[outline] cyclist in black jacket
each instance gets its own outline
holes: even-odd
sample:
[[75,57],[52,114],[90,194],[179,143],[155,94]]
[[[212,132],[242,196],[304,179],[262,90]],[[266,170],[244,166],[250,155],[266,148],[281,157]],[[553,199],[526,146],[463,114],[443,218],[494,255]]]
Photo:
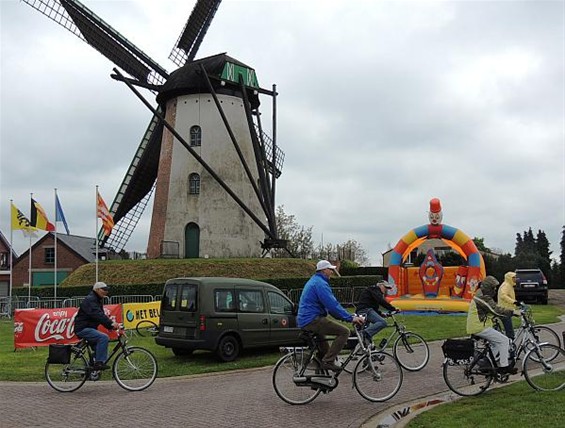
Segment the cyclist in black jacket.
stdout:
[[82,302],[75,318],[75,332],[78,337],[85,339],[91,344],[96,345],[94,352],[95,357],[94,370],[103,370],[110,367],[104,364],[107,359],[109,338],[108,335],[96,329],[101,324],[109,330],[117,329],[119,325],[105,314],[103,308],[103,299],[108,295],[109,287],[103,282],[96,282],[91,291]]
[[387,326],[386,322],[382,317],[379,308],[381,306],[390,311],[397,311],[397,309],[385,300],[386,290],[391,289],[392,285],[385,281],[380,281],[375,285],[371,285],[361,292],[357,306],[357,311],[359,315],[365,316],[369,324],[363,331],[363,335],[369,344],[372,343],[372,337]]

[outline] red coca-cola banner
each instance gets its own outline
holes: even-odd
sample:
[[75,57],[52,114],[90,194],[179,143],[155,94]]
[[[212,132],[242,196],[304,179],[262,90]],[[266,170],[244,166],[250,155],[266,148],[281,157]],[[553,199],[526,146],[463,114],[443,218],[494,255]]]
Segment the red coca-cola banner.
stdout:
[[[79,308],[61,308],[59,309],[29,309],[15,310],[14,317],[14,340],[15,348],[21,348],[39,346],[46,346],[53,343],[73,343],[79,341],[74,332],[74,320]],[[105,305],[104,310],[107,316],[118,323],[122,323],[122,305]],[[117,332],[108,330],[101,326],[98,329],[108,334],[111,339],[117,339]]]

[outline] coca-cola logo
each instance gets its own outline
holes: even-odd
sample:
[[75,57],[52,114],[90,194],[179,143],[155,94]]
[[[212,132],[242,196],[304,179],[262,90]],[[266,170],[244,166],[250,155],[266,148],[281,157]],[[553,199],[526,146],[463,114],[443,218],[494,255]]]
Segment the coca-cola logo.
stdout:
[[66,311],[57,311],[52,314],[46,313],[41,316],[35,328],[34,337],[37,342],[42,342],[50,340],[58,340],[71,339],[74,335],[74,320],[76,316],[76,312],[69,318]]

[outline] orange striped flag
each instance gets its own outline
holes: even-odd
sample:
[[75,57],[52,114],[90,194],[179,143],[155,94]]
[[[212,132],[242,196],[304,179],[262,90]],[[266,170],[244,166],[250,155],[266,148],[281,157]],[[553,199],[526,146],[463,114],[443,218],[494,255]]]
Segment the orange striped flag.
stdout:
[[114,228],[114,222],[113,217],[110,213],[106,204],[100,195],[97,190],[97,217],[102,219],[102,227],[106,236],[110,236],[113,226]]

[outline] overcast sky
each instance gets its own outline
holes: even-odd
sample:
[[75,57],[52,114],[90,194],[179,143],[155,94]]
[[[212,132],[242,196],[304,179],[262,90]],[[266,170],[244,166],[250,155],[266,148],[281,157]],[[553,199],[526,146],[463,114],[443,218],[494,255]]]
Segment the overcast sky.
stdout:
[[[283,173],[277,184],[277,202],[303,226],[313,226],[314,242],[336,243],[355,238],[365,248],[373,265],[382,263],[381,254],[412,229],[428,222],[429,199],[439,197],[443,207],[443,221],[473,237],[482,237],[488,247],[513,253],[517,232],[545,230],[555,256],[559,256],[559,243],[565,219],[565,1],[277,1],[223,0],[197,56],[202,57],[223,52],[255,68],[261,87],[278,86],[278,143],[286,155]],[[58,192],[72,234],[95,236],[95,184],[110,205],[150,119],[151,114],[125,85],[110,79],[113,64],[75,36],[24,3],[14,0],[0,0],[1,38],[0,230],[10,239],[9,199],[28,216],[31,191],[54,221],[54,187]],[[167,58],[195,3],[172,0],[82,1],[85,5],[170,72],[177,68]],[[146,251],[151,210],[147,210],[126,249]],[[16,252],[22,253],[28,246],[20,231],[13,232]],[[265,127],[269,127],[270,99],[264,97],[261,109]],[[144,95],[154,101],[154,96],[145,90]]]

